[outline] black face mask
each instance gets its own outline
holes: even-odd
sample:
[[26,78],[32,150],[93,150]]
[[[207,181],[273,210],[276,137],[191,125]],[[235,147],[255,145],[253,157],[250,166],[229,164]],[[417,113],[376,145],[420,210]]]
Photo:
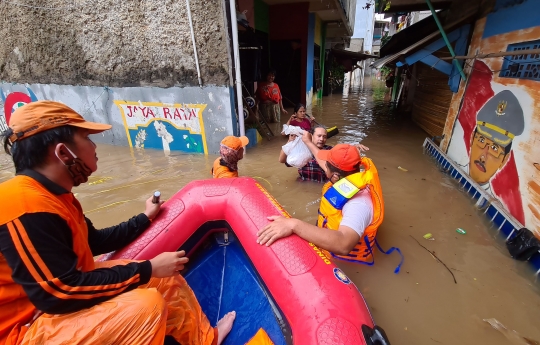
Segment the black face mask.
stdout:
[[[91,169],[79,158],[66,146],[65,147],[73,157],[72,163],[67,164],[62,161],[62,162],[67,168],[73,180],[74,187],[79,186],[79,185],[88,181],[88,178],[92,173]],[[58,155],[57,156],[59,159]]]

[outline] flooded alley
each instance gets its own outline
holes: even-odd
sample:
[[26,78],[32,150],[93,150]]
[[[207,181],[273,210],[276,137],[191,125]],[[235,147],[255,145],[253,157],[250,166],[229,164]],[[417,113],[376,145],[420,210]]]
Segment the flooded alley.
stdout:
[[[365,297],[376,323],[383,327],[393,345],[480,344],[526,344],[540,341],[540,291],[527,266],[510,258],[500,237],[483,216],[477,213],[472,202],[451,178],[445,176],[422,150],[425,133],[405,116],[394,112],[385,98],[386,91],[382,82],[366,80],[364,88],[351,90],[348,95],[335,94],[324,98],[321,104],[314,105],[311,114],[322,124],[339,127],[340,134],[329,139],[328,144],[360,142],[370,148],[367,154],[379,169],[385,204],[385,219],[378,233],[379,244],[386,250],[392,247],[399,247],[405,258],[400,274],[393,273],[400,259],[396,252],[388,256],[376,251],[374,266],[337,262]],[[211,178],[210,170],[216,156],[190,155],[173,152],[167,155],[157,150],[137,150],[124,147],[99,144],[98,148],[99,168],[88,183],[74,190],[88,216],[97,228],[113,225],[144,210],[144,201],[157,189],[165,200],[192,180]],[[316,220],[322,184],[298,180],[297,170],[278,163],[279,147],[285,144],[286,138],[277,136],[247,151],[239,166],[240,175],[253,177],[271,193],[293,217],[312,223]],[[0,157],[0,181],[5,181],[13,175],[8,156],[3,153]],[[496,319],[508,329],[497,330],[484,320]],[[432,251],[448,268],[442,265],[423,246]],[[430,232],[435,240],[428,241],[422,237]],[[456,228],[466,229],[466,235],[456,233]],[[280,132],[276,124],[273,131]]]

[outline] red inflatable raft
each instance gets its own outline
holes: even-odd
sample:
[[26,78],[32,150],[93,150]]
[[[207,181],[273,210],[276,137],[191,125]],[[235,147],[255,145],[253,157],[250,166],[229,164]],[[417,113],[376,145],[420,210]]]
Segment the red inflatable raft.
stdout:
[[[256,233],[268,223],[267,217],[273,215],[290,216],[261,185],[251,178],[205,180],[191,182],[165,203],[160,214],[148,230],[129,246],[117,252],[108,254],[103,259],[150,259],[162,252],[186,249],[192,261],[196,255],[205,257],[191,270],[207,265],[211,258],[225,256],[213,254],[205,243],[210,237],[219,235],[222,240],[214,247],[217,252],[230,242],[239,241],[237,253],[246,253],[246,265],[254,268],[255,273],[247,273],[230,259],[226,265],[231,272],[227,281],[220,267],[213,273],[209,267],[203,270],[213,275],[208,281],[218,283],[222,276],[220,297],[229,288],[231,297],[225,299],[233,304],[226,308],[237,310],[237,336],[234,327],[225,344],[244,344],[244,338],[239,334],[251,324],[253,330],[263,326],[267,331],[273,327],[255,323],[263,319],[264,310],[247,310],[244,316],[238,312],[245,305],[263,305],[256,301],[245,303],[247,296],[255,295],[255,288],[250,288],[239,298],[239,292],[251,279],[261,284],[261,296],[269,301],[270,319],[276,321],[283,333],[279,335],[269,333],[276,344],[312,345],[355,344],[389,344],[383,330],[375,326],[365,301],[353,282],[315,246],[294,235],[280,240],[268,247],[256,243]],[[210,302],[200,302],[212,323],[214,316],[229,311],[220,305],[217,311],[208,310],[215,299]],[[204,300],[203,292],[198,292],[197,282],[201,280],[201,274],[194,274],[188,281],[200,300]],[[202,285],[207,289],[209,284],[206,280]]]

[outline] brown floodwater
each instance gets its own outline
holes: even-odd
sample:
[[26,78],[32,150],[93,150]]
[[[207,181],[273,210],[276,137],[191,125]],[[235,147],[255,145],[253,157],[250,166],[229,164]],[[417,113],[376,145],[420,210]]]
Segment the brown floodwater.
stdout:
[[[405,261],[399,274],[392,273],[399,260],[399,255],[375,253],[376,265],[370,266],[337,262],[355,283],[366,299],[376,323],[383,327],[393,345],[480,344],[527,344],[521,336],[540,341],[540,291],[527,265],[509,258],[502,240],[482,215],[477,213],[471,201],[452,179],[442,173],[428,156],[423,155],[422,144],[427,135],[407,118],[392,111],[382,82],[368,81],[364,88],[353,90],[346,96],[336,94],[326,97],[310,111],[318,121],[329,126],[338,126],[340,134],[330,139],[328,144],[361,142],[371,148],[368,154],[379,170],[385,203],[385,219],[377,235],[382,248],[399,247],[404,255]],[[144,201],[156,190],[160,190],[163,198],[169,197],[191,181],[211,177],[210,170],[215,156],[187,155],[173,152],[168,155],[156,150],[136,151],[126,147],[98,145],[99,168],[89,183],[74,190],[88,217],[99,227],[112,225],[144,210]],[[275,197],[292,216],[313,223],[316,218],[321,189],[320,183],[297,181],[297,171],[278,163],[278,152],[287,139],[276,137],[249,150],[239,165],[241,175],[254,177]],[[2,154],[0,158],[0,182],[14,175],[7,156]],[[417,243],[414,239],[430,250],[450,268],[458,284],[448,270]],[[496,319],[508,329],[496,330],[483,319]],[[430,232],[436,240],[428,241],[421,236]],[[462,236],[454,231],[460,226],[468,233]],[[398,165],[408,171],[399,170]]]

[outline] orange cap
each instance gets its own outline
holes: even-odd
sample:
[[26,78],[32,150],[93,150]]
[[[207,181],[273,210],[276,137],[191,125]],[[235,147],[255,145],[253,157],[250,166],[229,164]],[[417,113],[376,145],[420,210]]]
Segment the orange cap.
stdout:
[[243,147],[244,147],[249,144],[249,139],[245,136],[238,137],[234,136],[226,136],[221,142],[221,144],[226,146],[234,150],[238,150]]
[[320,150],[317,155],[318,158],[324,160],[328,162],[335,167],[343,171],[349,172],[357,169],[360,162],[361,158],[360,154],[358,150],[355,146],[347,144],[338,144],[330,150]]
[[14,142],[44,131],[55,128],[67,125],[87,129],[93,134],[100,133],[113,127],[111,125],[91,122],[86,121],[84,118],[72,109],[62,103],[51,101],[35,101],[27,104],[15,110],[10,119],[9,123],[9,127],[12,132],[9,141]]

